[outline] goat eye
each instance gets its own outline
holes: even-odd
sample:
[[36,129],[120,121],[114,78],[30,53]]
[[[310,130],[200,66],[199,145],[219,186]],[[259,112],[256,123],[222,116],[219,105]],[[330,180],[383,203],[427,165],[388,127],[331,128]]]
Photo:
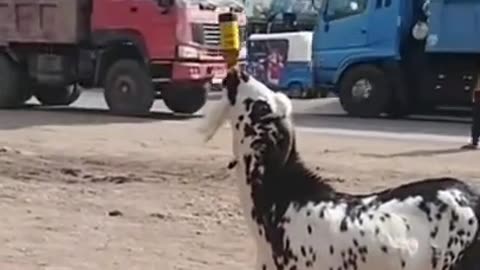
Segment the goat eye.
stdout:
[[266,102],[262,101],[257,101],[253,106],[252,110],[252,114],[257,117],[262,117],[272,112],[269,105]]
[[268,105],[264,104],[262,104],[259,109],[259,111],[263,114],[267,114],[271,112],[270,107]]

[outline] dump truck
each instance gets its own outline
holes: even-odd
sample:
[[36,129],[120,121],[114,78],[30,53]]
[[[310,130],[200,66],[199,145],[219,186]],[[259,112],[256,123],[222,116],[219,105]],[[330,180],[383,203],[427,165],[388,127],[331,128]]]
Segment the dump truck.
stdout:
[[471,104],[472,91],[476,84],[480,67],[480,1],[442,0],[400,0],[312,0],[319,12],[314,34],[312,50],[313,57],[314,83],[318,88],[326,89],[338,95],[341,104],[347,113],[353,116],[374,117],[385,113],[394,117],[402,117],[414,112],[429,111],[438,106],[463,107]]
[[161,98],[169,109],[177,113],[192,114],[201,109],[206,101],[208,90],[219,86],[226,73],[226,65],[220,49],[219,13],[234,12],[239,19],[242,41],[246,22],[245,13],[241,4],[219,0],[202,1],[194,0],[67,0],[0,0],[0,100],[0,108],[18,108],[33,96],[43,105],[51,106],[72,104],[79,96],[82,89],[104,88],[104,99],[112,113],[124,115],[144,115],[149,113],[155,99]]

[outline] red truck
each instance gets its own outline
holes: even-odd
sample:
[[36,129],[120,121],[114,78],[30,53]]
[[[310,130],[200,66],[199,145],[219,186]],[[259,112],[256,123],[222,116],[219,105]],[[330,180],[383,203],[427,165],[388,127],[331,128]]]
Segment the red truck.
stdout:
[[233,12],[238,15],[241,35],[244,41],[246,18],[242,5],[220,1],[224,0],[19,0],[0,0],[0,108],[17,108],[34,95],[43,105],[70,105],[80,96],[80,88],[103,88],[106,102],[111,112],[123,115],[141,115],[148,114],[156,98],[162,98],[167,107],[174,112],[191,114],[202,108],[206,101],[208,88],[218,86],[226,72],[226,65],[220,53],[220,35],[218,15],[224,12]]

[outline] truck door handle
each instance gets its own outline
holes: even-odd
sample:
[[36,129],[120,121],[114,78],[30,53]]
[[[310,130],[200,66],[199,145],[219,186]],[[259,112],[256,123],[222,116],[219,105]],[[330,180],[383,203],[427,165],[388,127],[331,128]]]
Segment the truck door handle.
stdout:
[[368,31],[364,28],[362,28],[361,31],[362,34],[366,34],[367,32]]
[[130,12],[135,13],[138,11],[138,7],[134,6],[132,7],[130,7]]

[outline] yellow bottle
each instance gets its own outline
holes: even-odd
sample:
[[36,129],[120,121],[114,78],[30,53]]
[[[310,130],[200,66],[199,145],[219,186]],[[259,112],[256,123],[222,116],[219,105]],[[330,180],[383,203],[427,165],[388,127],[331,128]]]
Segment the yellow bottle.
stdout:
[[237,16],[233,13],[225,13],[219,15],[220,33],[220,44],[226,61],[229,69],[233,67],[237,64],[240,48],[240,41],[239,28]]

